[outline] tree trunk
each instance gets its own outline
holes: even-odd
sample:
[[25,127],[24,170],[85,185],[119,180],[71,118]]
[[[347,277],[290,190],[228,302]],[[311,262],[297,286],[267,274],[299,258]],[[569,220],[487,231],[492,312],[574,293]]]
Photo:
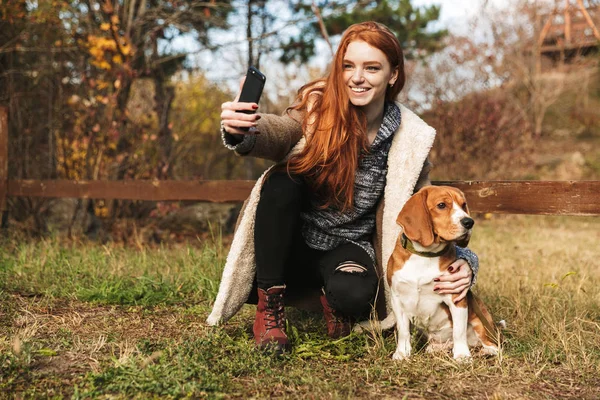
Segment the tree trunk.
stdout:
[[155,111],[159,120],[159,128],[158,139],[160,158],[157,168],[156,179],[169,179],[172,175],[170,165],[173,143],[173,138],[169,120],[170,113],[175,94],[174,88],[163,81],[165,79],[160,70],[156,70],[153,76],[155,87]]

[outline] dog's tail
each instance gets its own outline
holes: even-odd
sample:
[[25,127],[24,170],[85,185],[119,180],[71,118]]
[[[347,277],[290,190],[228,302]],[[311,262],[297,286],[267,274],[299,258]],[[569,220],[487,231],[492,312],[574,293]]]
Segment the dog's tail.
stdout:
[[394,313],[390,312],[384,320],[378,321],[380,320],[366,320],[358,323],[353,327],[354,332],[361,333],[364,329],[369,330],[373,330],[378,329],[382,331],[390,329],[394,327],[396,323],[396,319]]

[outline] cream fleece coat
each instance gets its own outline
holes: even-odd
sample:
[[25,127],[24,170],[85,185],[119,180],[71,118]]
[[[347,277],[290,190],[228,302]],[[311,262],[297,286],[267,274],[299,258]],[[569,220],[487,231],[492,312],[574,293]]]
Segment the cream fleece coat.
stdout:
[[[387,178],[383,198],[378,207],[376,233],[373,241],[377,256],[380,287],[384,287],[386,311],[391,311],[386,276],[387,264],[401,230],[400,226],[396,224],[397,215],[411,195],[421,187],[430,184],[428,174],[431,167],[428,161],[428,155],[435,139],[435,131],[414,113],[402,105],[398,103],[402,115],[401,125],[395,133],[389,153]],[[263,174],[257,181],[241,213],[224,269],[220,286],[212,311],[207,320],[208,325],[216,325],[224,323],[237,313],[249,297],[255,275],[254,235],[253,234],[256,211],[265,174]],[[271,121],[263,116],[258,127],[261,133],[254,144],[256,151],[251,151],[248,155],[265,154],[266,148],[275,142],[273,129],[279,129],[279,135],[288,128],[297,132],[299,127],[298,118],[280,117]],[[298,140],[297,134],[285,136],[284,148],[291,142],[296,143],[287,156],[301,149],[306,142],[302,139]],[[282,118],[287,118],[293,126],[286,126]],[[282,155],[281,146],[274,152]]]

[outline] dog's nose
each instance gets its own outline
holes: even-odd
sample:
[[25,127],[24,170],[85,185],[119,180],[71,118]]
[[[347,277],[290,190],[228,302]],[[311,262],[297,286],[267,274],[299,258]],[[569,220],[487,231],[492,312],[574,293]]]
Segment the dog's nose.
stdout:
[[472,218],[466,217],[462,219],[461,218],[460,222],[463,227],[467,229],[471,229],[472,228],[474,224],[474,220]]

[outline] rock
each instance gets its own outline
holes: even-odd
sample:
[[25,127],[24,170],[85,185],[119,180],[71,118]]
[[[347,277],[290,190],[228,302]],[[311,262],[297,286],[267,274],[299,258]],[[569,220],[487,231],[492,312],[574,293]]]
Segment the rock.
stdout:
[[[224,234],[233,233],[238,214],[241,208],[241,203],[229,204],[210,203],[205,202],[183,207],[171,212],[167,215],[156,219],[144,218],[129,222],[122,226],[117,221],[116,226],[120,227],[115,231],[122,231],[124,235],[135,234],[128,225],[135,224],[137,234],[144,238],[148,236],[148,241],[158,243],[168,240],[169,232],[176,233],[183,233],[220,232]],[[45,225],[44,230],[60,236],[67,235],[69,227],[73,221],[71,232],[73,236],[86,236],[90,239],[105,241],[109,238],[101,219],[94,215],[92,203],[88,200],[81,200],[81,204],[78,208],[78,199],[67,198],[65,199],[54,199],[50,201],[42,215],[41,219]]]
[[78,199],[72,198],[63,198],[61,199],[55,199],[51,200],[42,215],[46,230],[59,235],[64,235],[68,234],[69,226],[71,226],[71,232],[73,236],[80,236],[84,234],[94,241],[103,238],[105,234],[102,223],[98,217],[96,217],[92,209],[93,203],[86,199],[82,199],[78,207]]
[[174,211],[166,216],[161,218],[157,224],[160,229],[164,229],[176,232],[181,231],[194,231],[199,232],[222,229],[223,233],[231,233],[236,220],[240,205],[234,204],[208,203],[204,202],[181,208]]

